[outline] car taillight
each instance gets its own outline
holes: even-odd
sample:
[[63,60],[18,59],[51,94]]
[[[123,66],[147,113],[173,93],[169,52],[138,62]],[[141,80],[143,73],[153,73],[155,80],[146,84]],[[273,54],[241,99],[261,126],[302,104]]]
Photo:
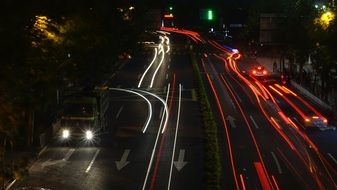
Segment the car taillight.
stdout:
[[264,69],[263,74],[266,75],[267,73],[266,69],[265,71]]
[[310,122],[310,119],[306,118],[305,120],[306,122]]
[[255,74],[256,74],[256,70],[253,70],[252,73]]

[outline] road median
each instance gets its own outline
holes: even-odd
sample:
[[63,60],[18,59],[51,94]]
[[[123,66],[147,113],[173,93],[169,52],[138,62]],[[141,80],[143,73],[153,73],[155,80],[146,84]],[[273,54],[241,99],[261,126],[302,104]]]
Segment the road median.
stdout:
[[200,108],[202,116],[204,133],[205,141],[205,159],[204,163],[205,175],[205,189],[213,189],[211,190],[221,189],[220,182],[221,171],[220,154],[219,146],[218,141],[217,127],[215,119],[213,115],[204,84],[202,78],[201,73],[196,60],[195,54],[192,51],[190,52],[193,69],[194,74],[196,78],[198,90],[197,91],[198,97],[199,95]]

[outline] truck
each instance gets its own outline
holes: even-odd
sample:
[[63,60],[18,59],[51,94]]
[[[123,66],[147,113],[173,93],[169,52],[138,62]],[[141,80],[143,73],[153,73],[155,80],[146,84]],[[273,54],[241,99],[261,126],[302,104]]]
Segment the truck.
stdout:
[[66,142],[72,140],[81,140],[87,142],[92,142],[99,141],[99,137],[101,133],[105,130],[108,124],[107,116],[107,112],[109,107],[109,103],[108,92],[106,91],[70,90],[66,90],[68,91],[64,91],[61,99],[59,117],[59,126],[58,135],[62,142]]

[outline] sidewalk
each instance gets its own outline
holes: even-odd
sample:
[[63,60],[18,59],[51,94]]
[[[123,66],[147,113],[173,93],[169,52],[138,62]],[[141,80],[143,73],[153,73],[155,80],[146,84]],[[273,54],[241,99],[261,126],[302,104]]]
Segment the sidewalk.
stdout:
[[[296,82],[292,80],[290,82],[291,86],[307,98],[316,104],[327,112],[333,112],[333,108],[329,105],[313,94],[308,90],[307,89]],[[270,57],[256,57],[256,62],[257,62],[262,65],[271,73],[280,73],[279,70],[280,65],[279,64],[279,60],[278,58]],[[273,69],[274,65],[275,61],[277,66],[277,67]]]

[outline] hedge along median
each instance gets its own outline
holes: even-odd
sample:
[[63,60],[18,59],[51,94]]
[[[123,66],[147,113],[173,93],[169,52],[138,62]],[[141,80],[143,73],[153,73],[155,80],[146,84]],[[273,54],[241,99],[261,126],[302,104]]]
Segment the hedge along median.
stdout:
[[199,96],[200,107],[204,126],[205,146],[205,162],[204,160],[205,166],[204,165],[205,173],[205,185],[206,189],[214,190],[221,189],[220,182],[221,171],[220,154],[219,146],[218,142],[217,127],[216,122],[213,115],[204,84],[202,78],[201,73],[196,60],[195,55],[192,51],[190,52],[194,73],[198,84],[198,88],[197,92]]

